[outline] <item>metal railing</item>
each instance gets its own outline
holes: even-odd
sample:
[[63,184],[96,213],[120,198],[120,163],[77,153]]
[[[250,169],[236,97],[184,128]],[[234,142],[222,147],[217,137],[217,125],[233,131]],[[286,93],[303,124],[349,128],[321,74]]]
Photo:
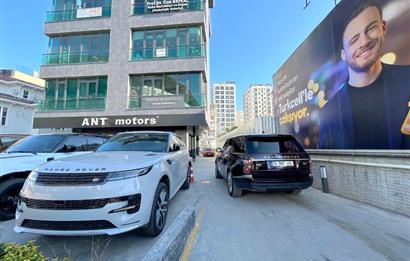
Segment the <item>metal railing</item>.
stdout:
[[40,112],[54,111],[75,110],[105,110],[105,98],[81,98],[77,99],[73,98],[71,99],[48,99],[40,100],[37,105],[37,110]]
[[199,11],[204,10],[205,5],[205,1],[203,0],[191,0],[186,4],[188,5],[181,7],[183,8],[179,8],[175,6],[169,7],[165,7],[164,9],[167,11],[161,11],[157,12],[153,9],[149,9],[145,3],[140,4],[142,3],[133,4],[132,9],[132,14],[135,15],[141,15],[159,13],[167,12],[180,11]]
[[[52,11],[48,11],[46,15],[46,22],[50,23],[54,22],[58,22],[69,21],[80,19],[86,19],[84,18],[77,18],[77,9],[72,9],[72,10]],[[102,9],[102,15],[100,16],[92,16],[88,18],[91,18],[110,17],[111,15],[111,6],[103,6]]]
[[83,63],[104,62],[108,62],[109,54],[108,49],[103,51],[99,51],[79,52],[55,53],[45,54],[43,56],[42,63],[43,65],[56,64],[64,64]]
[[162,59],[171,59],[184,58],[201,57],[205,57],[205,50],[204,45],[188,45],[184,46],[171,47],[159,48],[135,48],[131,50],[131,55],[130,60],[135,61],[141,60]]

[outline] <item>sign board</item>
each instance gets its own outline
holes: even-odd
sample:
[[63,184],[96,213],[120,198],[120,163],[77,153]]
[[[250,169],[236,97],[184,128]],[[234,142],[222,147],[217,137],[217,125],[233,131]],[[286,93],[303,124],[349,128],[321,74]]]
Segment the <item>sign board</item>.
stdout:
[[34,118],[34,122],[33,124],[34,128],[108,128],[131,127],[157,127],[180,126],[207,126],[207,123],[205,115],[205,110],[199,113],[185,114],[150,115],[145,115],[99,116],[77,117],[63,117],[41,118]]
[[97,17],[101,17],[102,15],[102,7],[97,7],[93,8],[85,8],[77,9],[77,13],[76,18],[84,18]]
[[149,96],[141,97],[141,107],[143,108],[147,108],[151,109],[156,108],[178,108],[185,107],[184,95],[173,95],[171,96]]
[[[371,2],[359,0],[342,0],[335,8],[304,41],[273,76],[275,113],[277,121],[278,133],[294,135],[308,149],[351,149],[376,150],[410,149],[410,43],[409,39],[410,31],[409,22],[410,6],[407,1],[375,0]],[[357,32],[365,32],[374,23],[375,36],[365,38]]]
[[162,0],[158,1],[147,1],[146,4],[146,8],[153,13],[167,12],[180,11],[185,10],[188,6],[189,0]]
[[155,57],[167,57],[167,49],[165,48],[156,48],[155,51]]

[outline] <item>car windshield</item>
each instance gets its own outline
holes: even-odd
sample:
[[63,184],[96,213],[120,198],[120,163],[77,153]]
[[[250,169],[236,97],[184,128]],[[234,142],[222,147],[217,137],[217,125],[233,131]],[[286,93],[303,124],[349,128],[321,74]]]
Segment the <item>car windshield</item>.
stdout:
[[286,137],[253,137],[248,139],[248,147],[249,153],[267,153],[271,154],[276,153],[302,153],[305,151],[302,147],[295,139]]
[[13,145],[6,150],[7,153],[20,153],[18,152],[25,153],[23,152],[32,153],[50,153],[56,150],[56,149],[62,142],[67,136],[61,135],[37,135],[35,136],[28,137]]
[[99,147],[96,151],[143,151],[162,152],[166,152],[168,148],[168,134],[156,133],[125,133],[123,134],[119,134],[115,136],[110,139],[105,143]]

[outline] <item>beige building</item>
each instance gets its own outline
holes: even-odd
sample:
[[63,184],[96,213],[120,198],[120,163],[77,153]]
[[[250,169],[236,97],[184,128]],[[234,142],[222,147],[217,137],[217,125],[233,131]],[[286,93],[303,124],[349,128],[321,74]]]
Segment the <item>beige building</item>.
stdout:
[[245,122],[253,126],[256,118],[273,116],[273,88],[271,84],[255,84],[250,86],[248,90],[245,93],[243,97],[244,105],[244,114]]
[[213,85],[212,96],[212,101],[215,106],[216,132],[217,136],[226,132],[226,130],[231,128],[235,126],[236,122],[236,82],[226,82],[224,83],[217,83]]

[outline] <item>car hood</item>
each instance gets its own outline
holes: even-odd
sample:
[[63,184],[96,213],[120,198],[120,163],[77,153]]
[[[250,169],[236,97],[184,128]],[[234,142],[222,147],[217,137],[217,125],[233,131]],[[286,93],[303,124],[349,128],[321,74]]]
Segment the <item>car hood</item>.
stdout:
[[36,154],[28,153],[0,153],[0,176],[10,173],[17,172],[23,172],[30,171],[41,164],[47,162],[47,158],[52,157],[53,153],[40,153]]
[[52,161],[37,168],[36,171],[48,173],[64,172],[65,173],[70,172],[81,173],[88,172],[86,173],[95,172],[109,172],[131,170],[151,166],[163,160],[167,157],[167,153],[144,152],[126,151],[128,152],[116,151],[111,151],[109,152],[94,152],[89,154],[56,160]]

